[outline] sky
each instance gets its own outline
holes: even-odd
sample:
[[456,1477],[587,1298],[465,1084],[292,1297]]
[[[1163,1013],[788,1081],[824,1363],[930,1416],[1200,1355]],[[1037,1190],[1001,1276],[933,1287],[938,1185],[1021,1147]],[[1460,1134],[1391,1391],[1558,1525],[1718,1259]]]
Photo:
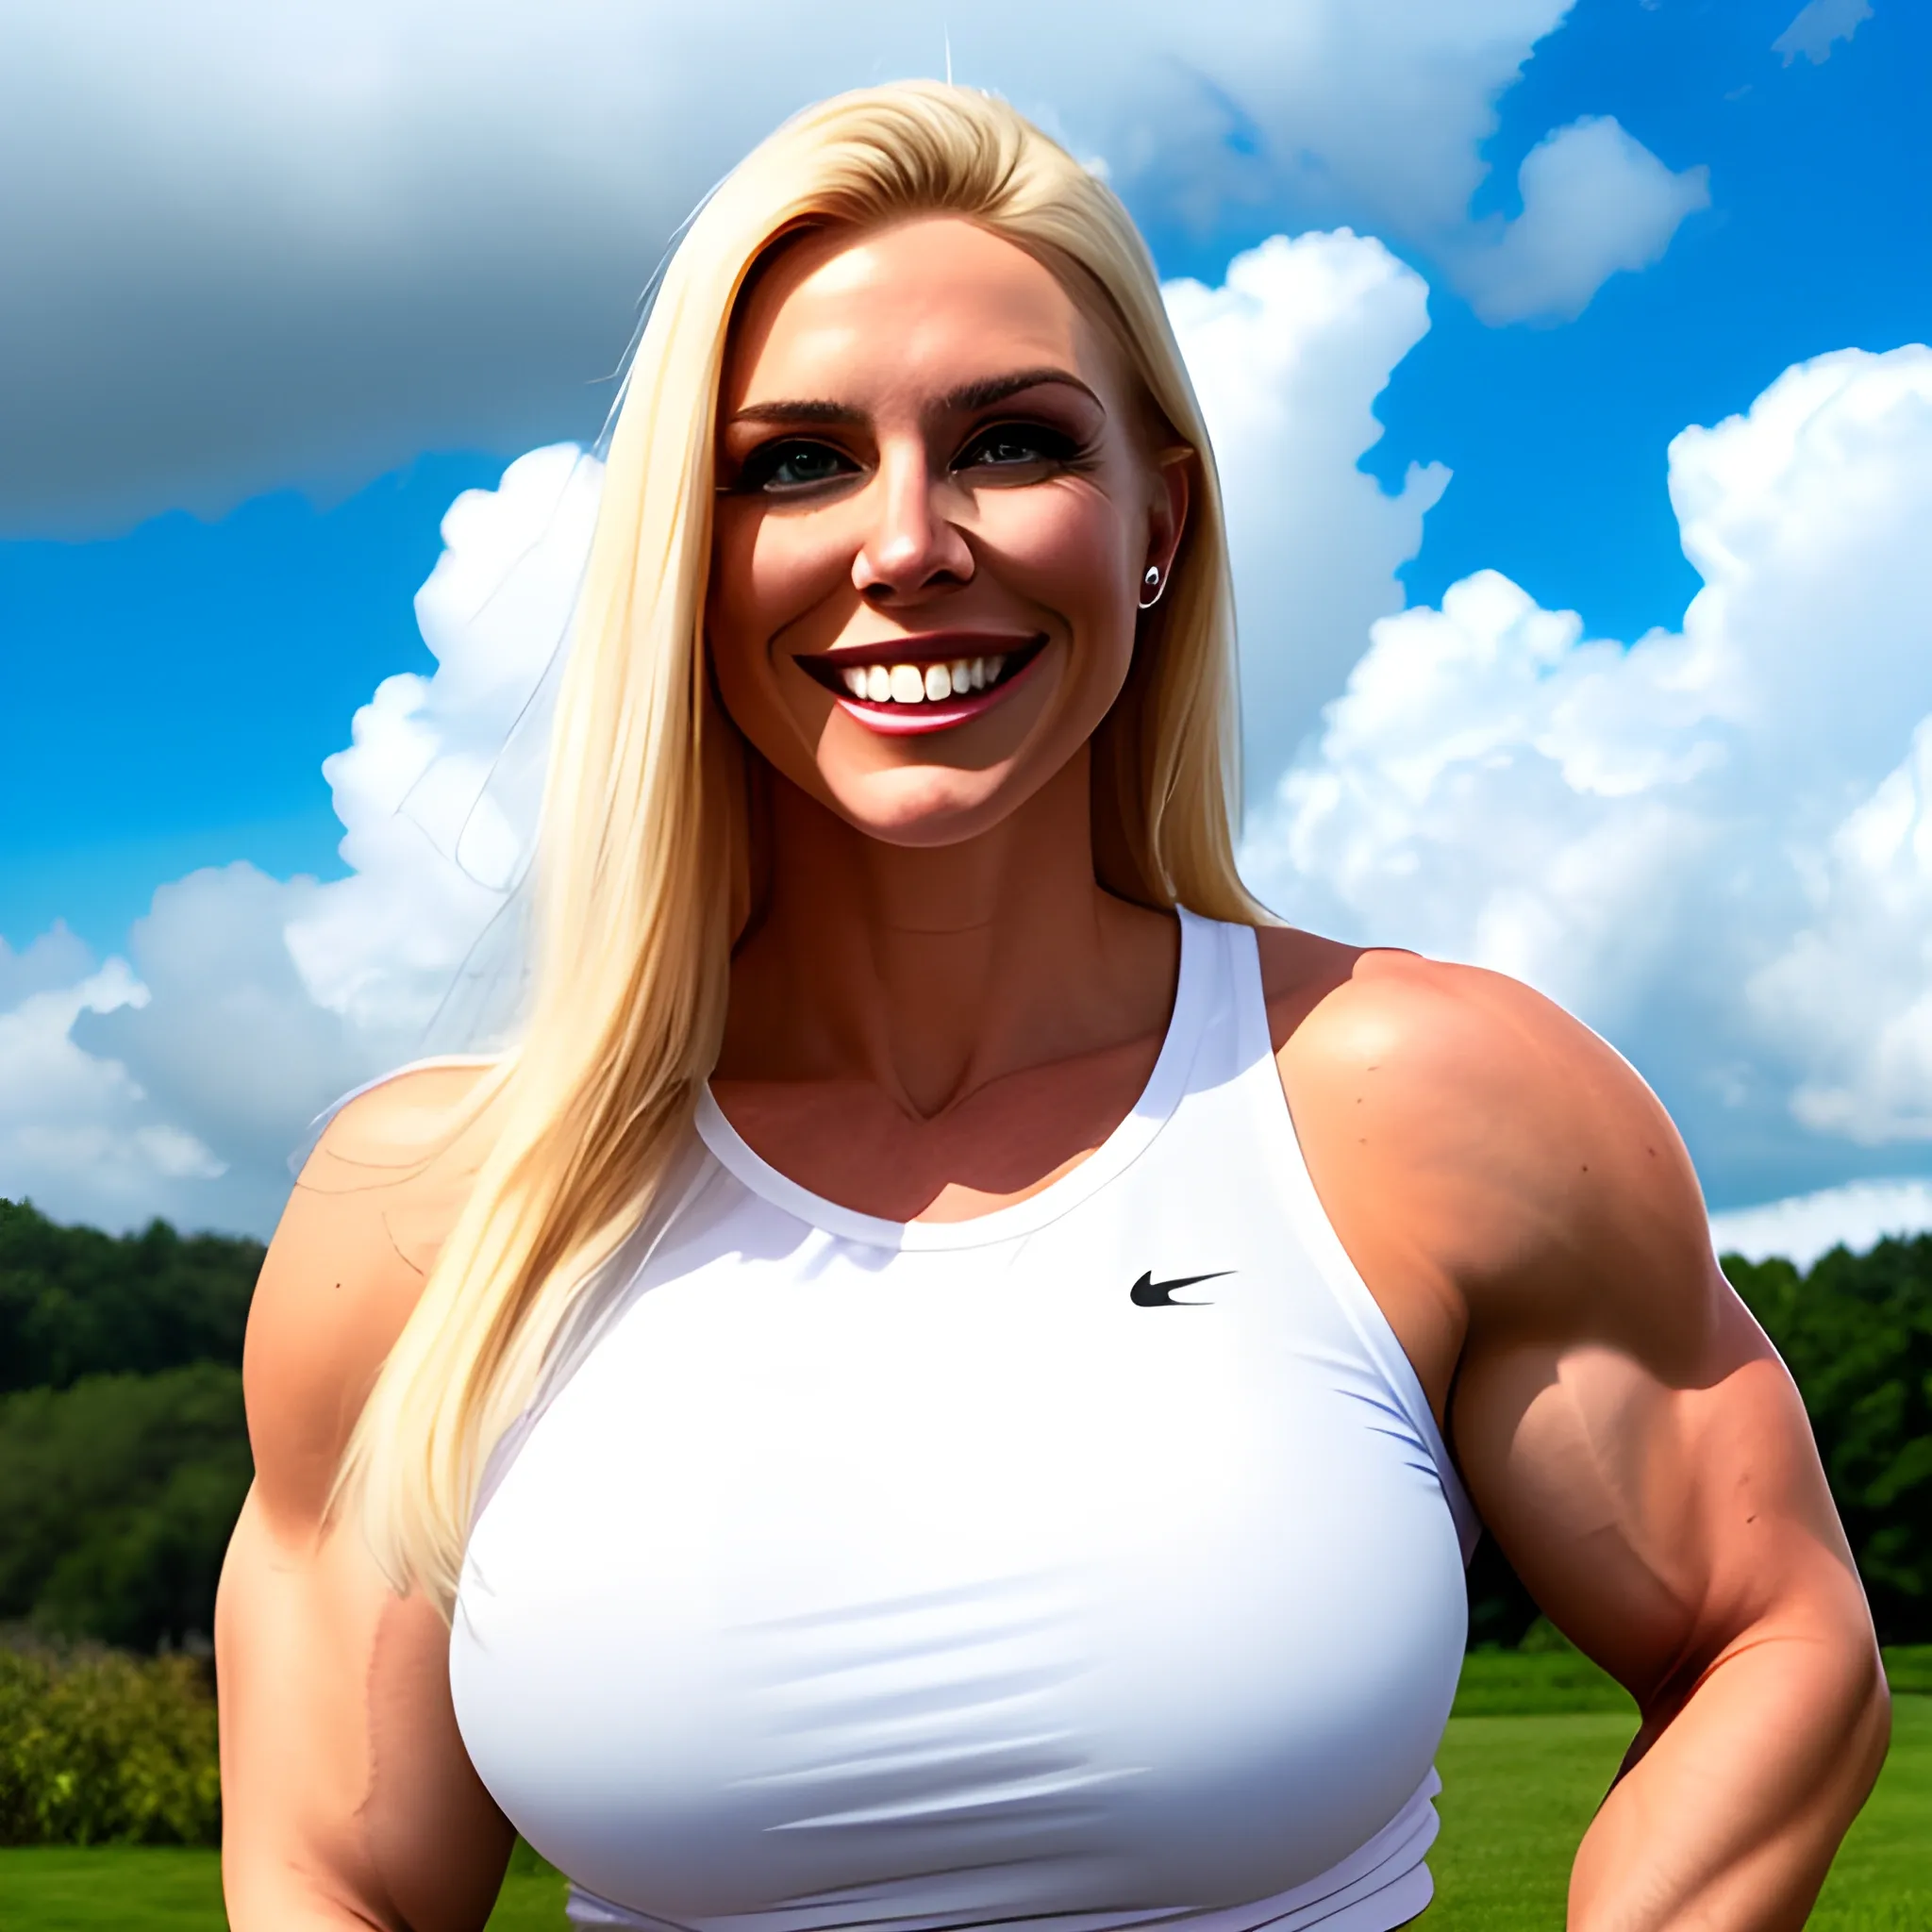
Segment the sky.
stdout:
[[1932,215],[1931,14],[1898,0],[1195,0],[949,7],[556,0],[543,9],[366,0],[280,8],[0,0],[0,1193],[102,1225],[272,1226],[306,1123],[339,1091],[481,1024],[459,995],[510,942],[503,888],[527,841],[546,689],[597,490],[594,448],[650,273],[698,194],[786,112],[843,85],[941,71],[1000,91],[1107,173],[1148,234],[1224,474],[1241,614],[1249,882],[1298,924],[1515,972],[1602,1031],[1657,1089],[1686,1134],[1724,1242],[1797,1257],[1932,1222]]

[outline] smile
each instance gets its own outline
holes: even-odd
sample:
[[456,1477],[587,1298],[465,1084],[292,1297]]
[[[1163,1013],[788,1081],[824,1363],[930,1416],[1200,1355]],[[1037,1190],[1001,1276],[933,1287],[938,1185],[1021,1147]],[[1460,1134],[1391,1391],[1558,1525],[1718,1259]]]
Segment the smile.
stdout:
[[841,708],[871,729],[891,735],[945,730],[983,715],[1005,697],[1042,651],[1047,639],[937,634],[888,641],[875,648],[794,661],[838,697]]

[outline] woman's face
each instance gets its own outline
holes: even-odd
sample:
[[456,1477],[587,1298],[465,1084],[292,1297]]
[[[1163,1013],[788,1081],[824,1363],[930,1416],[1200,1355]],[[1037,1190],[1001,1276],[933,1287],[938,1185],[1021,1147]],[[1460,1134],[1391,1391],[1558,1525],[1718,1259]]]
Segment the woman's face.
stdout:
[[1129,669],[1144,571],[1169,568],[1187,504],[1186,452],[1150,452],[1136,389],[1112,347],[1046,267],[1017,247],[961,219],[925,218],[883,229],[809,234],[784,250],[758,281],[735,325],[724,377],[708,635],[720,691],[732,720],[771,765],[858,829],[897,845],[936,846],[969,838],[1005,816],[1067,763],[1104,718]]

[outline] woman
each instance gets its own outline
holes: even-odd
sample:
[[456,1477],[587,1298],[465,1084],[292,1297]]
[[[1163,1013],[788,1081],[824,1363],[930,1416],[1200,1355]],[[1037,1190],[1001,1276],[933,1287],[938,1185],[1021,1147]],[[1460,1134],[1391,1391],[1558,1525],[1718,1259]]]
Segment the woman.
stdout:
[[1888,1710],[1863,1600],[1790,1379],[1713,1265],[1695,1177],[1655,1098],[1600,1041],[1508,980],[1271,926],[1231,864],[1231,611],[1214,470],[1145,252],[1108,189],[1001,105],[921,85],[842,97],[791,123],[721,186],[670,263],[626,387],[557,729],[540,857],[540,953],[525,1037],[500,1061],[408,1071],[356,1099],[330,1124],[278,1230],[255,1303],[245,1368],[258,1476],[232,1544],[219,1610],[229,1908],[237,1928],[481,1925],[516,1826],[571,1874],[579,1924],[704,1928],[959,1927],[1025,1917],[1074,1932],[1147,1922],[1379,1932],[1424,1907],[1438,1745],[1465,1640],[1461,1565],[1481,1513],[1553,1619],[1636,1693],[1643,1726],[1575,1861],[1574,1926],[1797,1926],[1883,1754]]

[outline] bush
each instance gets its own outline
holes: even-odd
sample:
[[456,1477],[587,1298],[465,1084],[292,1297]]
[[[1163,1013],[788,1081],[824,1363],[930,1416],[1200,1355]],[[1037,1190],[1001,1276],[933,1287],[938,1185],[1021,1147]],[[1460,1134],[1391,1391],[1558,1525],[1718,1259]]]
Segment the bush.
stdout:
[[216,1709],[207,1664],[181,1654],[144,1659],[99,1650],[62,1651],[0,1644],[0,1844],[219,1844],[221,1815]]

